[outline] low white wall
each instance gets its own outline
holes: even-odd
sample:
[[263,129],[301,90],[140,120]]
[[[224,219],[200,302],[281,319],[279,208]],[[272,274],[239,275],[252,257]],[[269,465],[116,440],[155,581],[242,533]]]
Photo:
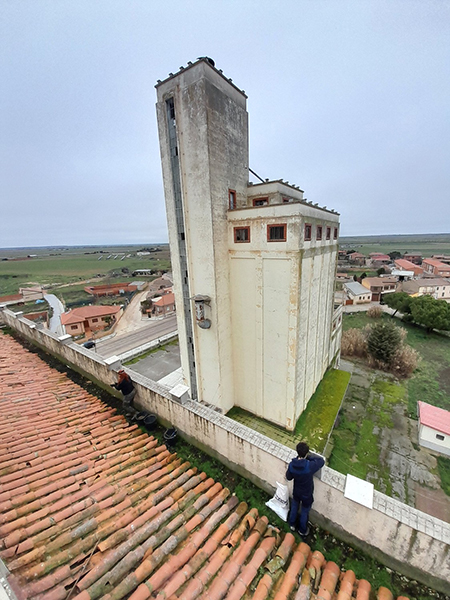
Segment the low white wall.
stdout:
[[[316,482],[313,518],[336,535],[361,548],[389,566],[432,587],[445,593],[450,579],[450,525],[378,492],[374,492],[374,506],[371,510],[344,497],[345,476],[325,466]],[[275,482],[282,480],[288,463],[295,453],[290,449],[252,430],[197,402],[189,401],[184,405],[174,401],[167,389],[137,373],[132,372],[137,391],[137,402],[144,409],[156,413],[163,423],[174,425],[186,439],[216,457],[272,494]],[[110,366],[93,352],[67,340],[62,340],[45,330],[39,330],[33,323],[22,317],[17,317],[7,309],[0,310],[0,319],[23,336],[89,376],[106,387],[113,379],[112,371],[118,370],[118,363]]]

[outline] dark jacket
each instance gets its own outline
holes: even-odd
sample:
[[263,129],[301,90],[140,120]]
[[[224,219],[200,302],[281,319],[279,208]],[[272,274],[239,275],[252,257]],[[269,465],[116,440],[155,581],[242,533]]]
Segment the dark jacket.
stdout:
[[122,392],[123,395],[125,396],[129,394],[133,391],[134,387],[132,380],[129,378],[125,378],[119,383],[113,384],[113,387]]
[[293,494],[295,499],[302,501],[306,503],[308,502],[312,504],[313,500],[313,491],[314,489],[313,474],[320,470],[324,466],[325,462],[323,458],[315,454],[309,453],[306,458],[294,458],[289,465],[286,474],[286,478],[289,480],[294,480],[294,485]]

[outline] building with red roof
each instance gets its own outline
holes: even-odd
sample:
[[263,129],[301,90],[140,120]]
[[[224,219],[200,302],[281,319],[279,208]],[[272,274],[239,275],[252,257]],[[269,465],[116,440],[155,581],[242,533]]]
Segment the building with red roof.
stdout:
[[142,282],[134,282],[128,283],[119,282],[111,284],[106,284],[94,286],[86,286],[84,289],[86,292],[96,297],[120,295],[126,293],[131,293],[137,290],[141,290],[145,284]]
[[153,300],[153,304],[152,309],[153,313],[157,316],[159,316],[175,312],[175,297],[172,291],[168,293],[166,293],[159,298]]
[[404,259],[409,261],[412,262],[417,265],[421,265],[422,261],[422,257],[421,253],[415,252],[411,252],[409,253],[405,253],[403,256]]
[[122,315],[123,308],[119,305],[112,306],[86,306],[73,309],[61,315],[61,323],[65,329],[65,333],[75,336],[83,335],[87,333],[103,330],[113,322],[117,322]]
[[413,272],[415,276],[420,276],[423,272],[423,268],[419,266],[411,261],[404,259],[395,259],[394,263],[397,269],[403,271],[409,271]]
[[423,270],[425,274],[431,274],[440,277],[450,277],[450,265],[444,263],[439,260],[431,258],[427,258],[422,261]]
[[419,400],[418,405],[419,429],[418,435],[419,439],[419,444],[425,447],[450,456],[450,412],[438,407],[433,406]]

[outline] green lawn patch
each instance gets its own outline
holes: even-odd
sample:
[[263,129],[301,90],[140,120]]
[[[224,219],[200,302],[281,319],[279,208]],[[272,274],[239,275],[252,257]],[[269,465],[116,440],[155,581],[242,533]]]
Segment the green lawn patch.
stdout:
[[311,448],[320,453],[324,450],[346,390],[350,377],[349,373],[331,368],[325,375],[309,402],[307,408],[300,417],[293,432],[287,430],[252,414],[238,407],[234,407],[228,412],[227,416],[287,446],[294,447],[301,440],[307,442]]
[[301,415],[298,420],[295,429],[295,435],[308,443],[310,447],[315,449],[319,452],[323,452],[330,432],[331,432],[338,412],[350,379],[350,375],[348,372],[332,369],[326,372],[326,373],[309,402],[306,409]]
[[348,473],[355,476],[372,482],[379,491],[390,494],[392,490],[389,468],[380,461],[380,438],[384,428],[393,428],[393,409],[400,403],[405,403],[405,388],[393,381],[387,381],[381,375],[376,377],[369,387],[357,384],[353,380],[349,385],[346,397],[339,416],[338,424],[334,429],[330,440],[332,449],[329,459],[329,466],[344,474]]

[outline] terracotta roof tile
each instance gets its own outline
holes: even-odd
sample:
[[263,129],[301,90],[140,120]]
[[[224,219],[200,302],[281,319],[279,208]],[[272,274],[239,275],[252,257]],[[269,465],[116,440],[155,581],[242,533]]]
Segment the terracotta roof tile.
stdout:
[[[352,571],[341,574],[338,567],[303,543],[296,545],[293,534],[282,535],[270,526],[268,520],[234,496],[227,489],[179,458],[80,387],[27,351],[10,337],[0,334],[0,555],[12,573],[10,577],[24,599],[65,600],[70,593],[72,600],[117,600],[128,597],[134,600],[150,598],[187,600],[201,597],[212,600],[226,597],[230,600],[252,595],[255,600],[297,598],[309,598],[313,585],[320,598],[334,600],[369,599],[370,585],[363,580],[357,581]],[[387,590],[380,588],[379,598],[393,598]]]

